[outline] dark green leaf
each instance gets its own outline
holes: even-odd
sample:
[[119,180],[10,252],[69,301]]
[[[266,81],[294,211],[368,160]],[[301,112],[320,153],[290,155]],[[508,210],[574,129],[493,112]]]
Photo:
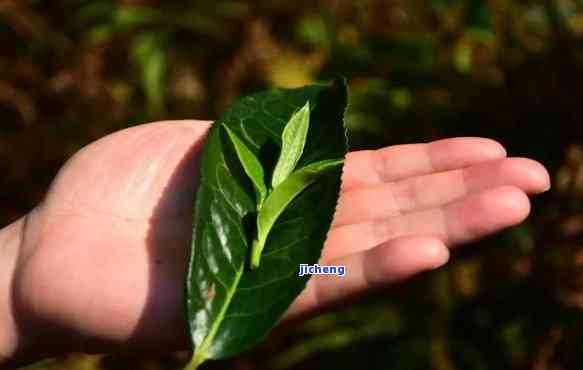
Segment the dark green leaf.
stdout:
[[305,287],[307,276],[297,277],[300,263],[314,264],[318,261],[334,212],[340,188],[341,166],[337,166],[326,172],[292,200],[276,220],[267,237],[260,267],[253,270],[247,269],[257,216],[253,186],[223,126],[232,131],[261,162],[263,168],[269,173],[272,157],[278,153],[268,149],[275,145],[281,149],[281,135],[290,117],[308,101],[314,108],[310,114],[310,130],[303,153],[298,163],[299,169],[323,160],[343,158],[347,150],[343,118],[347,97],[345,81],[339,80],[329,85],[314,85],[292,90],[273,90],[242,98],[230,107],[211,128],[205,146],[201,168],[201,179],[195,205],[193,239],[187,282],[187,316],[193,348],[193,358],[187,368],[193,369],[206,359],[217,359],[238,354],[259,342],[279,319],[296,297]]

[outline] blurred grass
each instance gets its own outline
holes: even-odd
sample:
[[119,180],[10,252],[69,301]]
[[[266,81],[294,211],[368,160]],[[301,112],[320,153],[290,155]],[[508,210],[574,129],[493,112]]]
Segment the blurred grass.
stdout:
[[[291,87],[344,74],[350,81],[351,103],[347,118],[353,148],[369,148],[462,135],[489,136],[501,141],[512,155],[532,157],[544,163],[553,174],[553,191],[535,199],[532,217],[523,225],[459,251],[449,266],[335,313],[326,314],[291,330],[274,333],[261,347],[244,356],[208,365],[209,369],[462,369],[583,369],[583,277],[581,264],[583,253],[583,2],[575,0],[412,0],[343,2],[335,0],[283,2],[216,1],[172,2],[140,0],[50,1],[0,0],[0,183],[0,219],[4,225],[33,207],[40,199],[57,170],[70,155],[89,142],[126,126],[162,118],[215,118],[227,104],[240,95],[275,86]],[[47,361],[27,369],[177,369],[185,355],[180,353],[163,356],[74,355]]]

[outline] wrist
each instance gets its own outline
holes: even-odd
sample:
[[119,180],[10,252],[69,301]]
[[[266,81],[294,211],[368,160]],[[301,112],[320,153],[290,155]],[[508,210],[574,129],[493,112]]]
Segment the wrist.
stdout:
[[25,218],[22,218],[0,230],[0,367],[16,354],[18,346],[18,327],[14,315],[12,294],[15,269],[22,243]]

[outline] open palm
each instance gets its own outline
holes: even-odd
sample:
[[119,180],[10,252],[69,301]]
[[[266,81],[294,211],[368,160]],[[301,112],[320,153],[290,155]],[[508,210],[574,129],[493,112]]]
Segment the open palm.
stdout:
[[[54,344],[54,351],[64,348],[92,351],[108,350],[120,344],[165,350],[184,348],[186,344],[186,325],[183,313],[183,284],[191,234],[192,209],[197,186],[198,162],[209,122],[179,121],[142,125],[115,133],[88,146],[75,155],[60,171],[43,202],[28,216],[23,247],[18,262],[14,291],[17,319],[23,331],[34,332],[38,338],[62,338],[66,343]],[[373,151],[351,152],[345,162],[342,190],[336,214],[323,251],[322,262],[347,265],[347,277],[314,277],[286,314],[288,318],[316,311],[368,290],[400,281],[420,272],[440,266],[448,260],[448,247],[475,239],[521,222],[529,213],[529,201],[525,194],[543,192],[549,185],[548,175],[541,165],[528,159],[508,158],[502,146],[491,140],[475,138],[456,138],[425,144],[400,145]]]

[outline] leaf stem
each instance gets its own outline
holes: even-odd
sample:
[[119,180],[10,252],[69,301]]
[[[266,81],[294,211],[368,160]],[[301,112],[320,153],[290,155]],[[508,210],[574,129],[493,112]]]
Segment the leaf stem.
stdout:
[[193,356],[189,362],[184,368],[183,370],[196,370],[205,359],[195,355],[196,356]]
[[260,263],[260,260],[264,245],[264,243],[262,243],[258,240],[254,240],[251,253],[251,269],[255,269],[259,267]]
[[208,351],[210,346],[211,346],[220,326],[224,319],[230,303],[235,293],[240,280],[243,273],[244,267],[243,264],[237,271],[232,286],[226,291],[225,302],[222,306],[216,319],[213,323],[208,334],[198,348],[195,348],[190,361],[183,370],[194,370],[208,358]]

